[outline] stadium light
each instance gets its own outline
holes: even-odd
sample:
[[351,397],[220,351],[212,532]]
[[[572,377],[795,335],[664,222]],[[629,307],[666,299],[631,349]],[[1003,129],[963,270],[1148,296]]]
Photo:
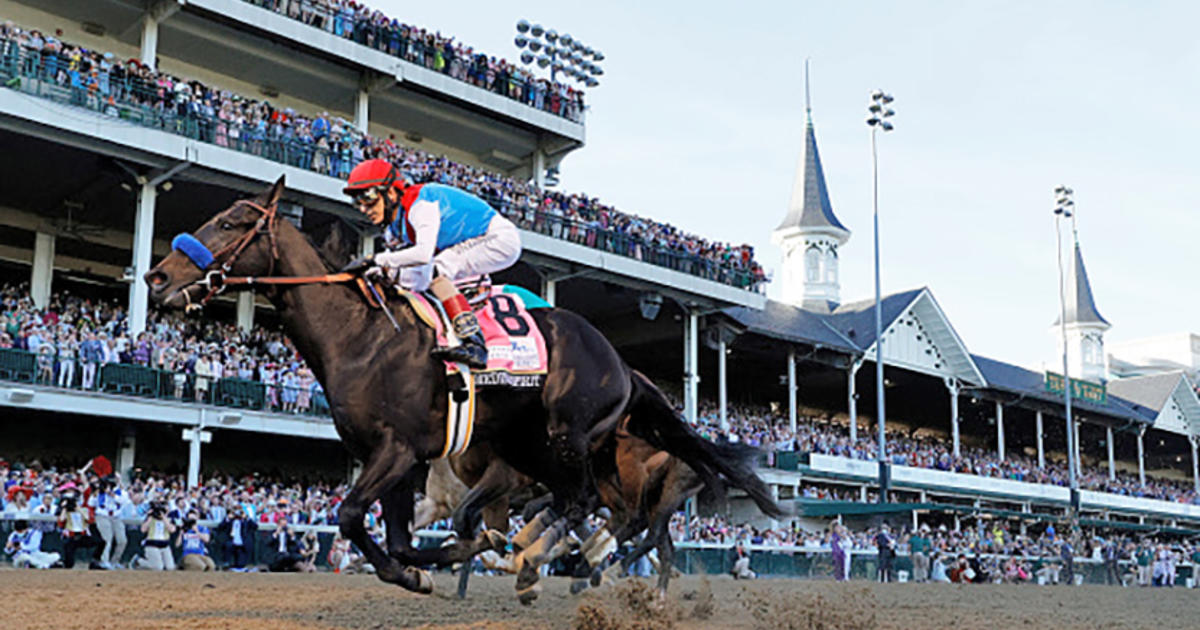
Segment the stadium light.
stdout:
[[885,504],[888,500],[889,477],[887,464],[885,427],[886,423],[885,406],[885,391],[883,361],[883,352],[879,234],[878,207],[878,177],[877,132],[881,129],[885,132],[891,131],[893,126],[889,119],[896,113],[888,105],[895,99],[881,90],[875,90],[871,95],[868,108],[869,116],[866,122],[871,129],[871,143],[873,178],[874,254],[875,294],[875,350],[878,436],[879,491],[879,501]]
[[1060,185],[1054,189],[1055,199],[1054,217],[1055,221],[1059,280],[1060,318],[1064,391],[1063,391],[1066,428],[1069,483],[1072,510],[1077,516],[1080,505],[1080,495],[1078,477],[1078,465],[1075,446],[1078,439],[1072,415],[1072,407],[1068,357],[1068,348],[1066,330],[1066,302],[1065,277],[1061,243],[1062,222],[1069,219],[1074,221],[1074,203],[1072,199],[1073,189]]
[[601,84],[598,78],[605,73],[598,63],[606,58],[602,53],[568,33],[559,34],[557,30],[521,19],[516,24],[517,34],[513,43],[522,51],[519,57],[523,64],[550,70],[550,82],[556,82],[560,73],[576,81],[583,87],[593,88]]

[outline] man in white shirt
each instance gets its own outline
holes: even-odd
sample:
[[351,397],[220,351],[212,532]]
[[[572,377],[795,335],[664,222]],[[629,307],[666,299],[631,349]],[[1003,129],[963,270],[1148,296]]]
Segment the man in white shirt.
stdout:
[[49,568],[59,561],[61,554],[41,551],[42,532],[29,526],[28,521],[19,520],[15,522],[15,529],[8,537],[5,547],[5,552],[12,555],[13,566],[17,568],[31,567],[41,569]]
[[97,528],[104,542],[104,548],[101,554],[100,563],[106,568],[113,568],[114,564],[119,565],[127,544],[126,527],[120,519],[123,507],[129,500],[126,492],[122,489],[119,474],[115,474],[111,479],[102,480],[99,491],[92,494],[88,501],[88,506],[93,509]]

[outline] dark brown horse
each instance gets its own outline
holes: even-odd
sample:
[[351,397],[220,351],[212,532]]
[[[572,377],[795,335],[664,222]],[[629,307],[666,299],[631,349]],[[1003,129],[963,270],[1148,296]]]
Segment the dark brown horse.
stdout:
[[[214,216],[191,235],[210,255],[202,257],[176,249],[145,276],[153,301],[175,309],[206,301],[231,276],[246,284],[268,284],[265,295],[275,306],[289,336],[326,391],[336,429],[347,449],[365,465],[339,510],[341,532],[363,551],[381,579],[421,593],[432,591],[432,579],[416,565],[456,563],[493,544],[486,536],[445,549],[414,550],[407,525],[413,516],[413,493],[423,485],[428,461],[440,456],[446,443],[447,398],[450,386],[443,365],[429,356],[436,338],[402,299],[387,306],[401,329],[397,333],[384,312],[372,308],[351,283],[328,282],[329,269],[302,233],[287,221],[277,221],[277,204],[284,192],[283,178],[256,199],[239,201]],[[621,416],[634,416],[628,430],[656,447],[678,456],[711,485],[723,478],[746,491],[767,514],[781,515],[765,484],[754,474],[754,451],[710,443],[694,432],[669,406],[641,414],[629,410],[648,405],[644,384],[636,387],[629,368],[605,338],[583,318],[563,309],[537,309],[530,313],[546,340],[550,367],[541,390],[484,389],[477,398],[474,440],[487,443],[499,458],[552,491],[555,511],[573,528],[593,507],[595,494],[587,464],[589,442],[613,430]],[[380,499],[389,531],[386,552],[370,539],[363,523],[367,507]],[[268,278],[286,278],[270,285]]]

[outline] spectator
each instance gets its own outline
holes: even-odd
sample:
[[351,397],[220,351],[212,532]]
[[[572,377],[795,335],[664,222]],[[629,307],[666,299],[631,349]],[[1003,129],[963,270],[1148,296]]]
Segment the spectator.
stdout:
[[930,549],[930,542],[927,536],[929,529],[927,525],[921,525],[917,532],[912,535],[909,540],[909,546],[913,567],[913,577],[915,582],[919,583],[923,583],[927,581],[929,576],[929,562],[928,553]]
[[895,554],[895,540],[890,532],[890,528],[887,523],[881,524],[879,533],[875,536],[875,544],[877,549],[879,565],[878,570],[878,581],[883,582],[889,582],[893,580],[892,567]]

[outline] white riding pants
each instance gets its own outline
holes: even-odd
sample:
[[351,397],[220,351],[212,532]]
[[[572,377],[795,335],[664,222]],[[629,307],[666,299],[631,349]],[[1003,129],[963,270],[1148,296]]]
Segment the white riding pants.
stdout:
[[127,543],[127,538],[124,524],[120,519],[105,515],[97,512],[95,519],[98,530],[105,544],[101,557],[101,563],[120,562]]
[[418,292],[426,290],[433,278],[433,272],[436,267],[439,274],[454,282],[470,277],[499,272],[513,265],[519,259],[522,249],[519,230],[510,220],[498,214],[490,222],[488,230],[484,235],[461,242],[436,254],[431,263],[401,269],[397,282],[404,289]]

